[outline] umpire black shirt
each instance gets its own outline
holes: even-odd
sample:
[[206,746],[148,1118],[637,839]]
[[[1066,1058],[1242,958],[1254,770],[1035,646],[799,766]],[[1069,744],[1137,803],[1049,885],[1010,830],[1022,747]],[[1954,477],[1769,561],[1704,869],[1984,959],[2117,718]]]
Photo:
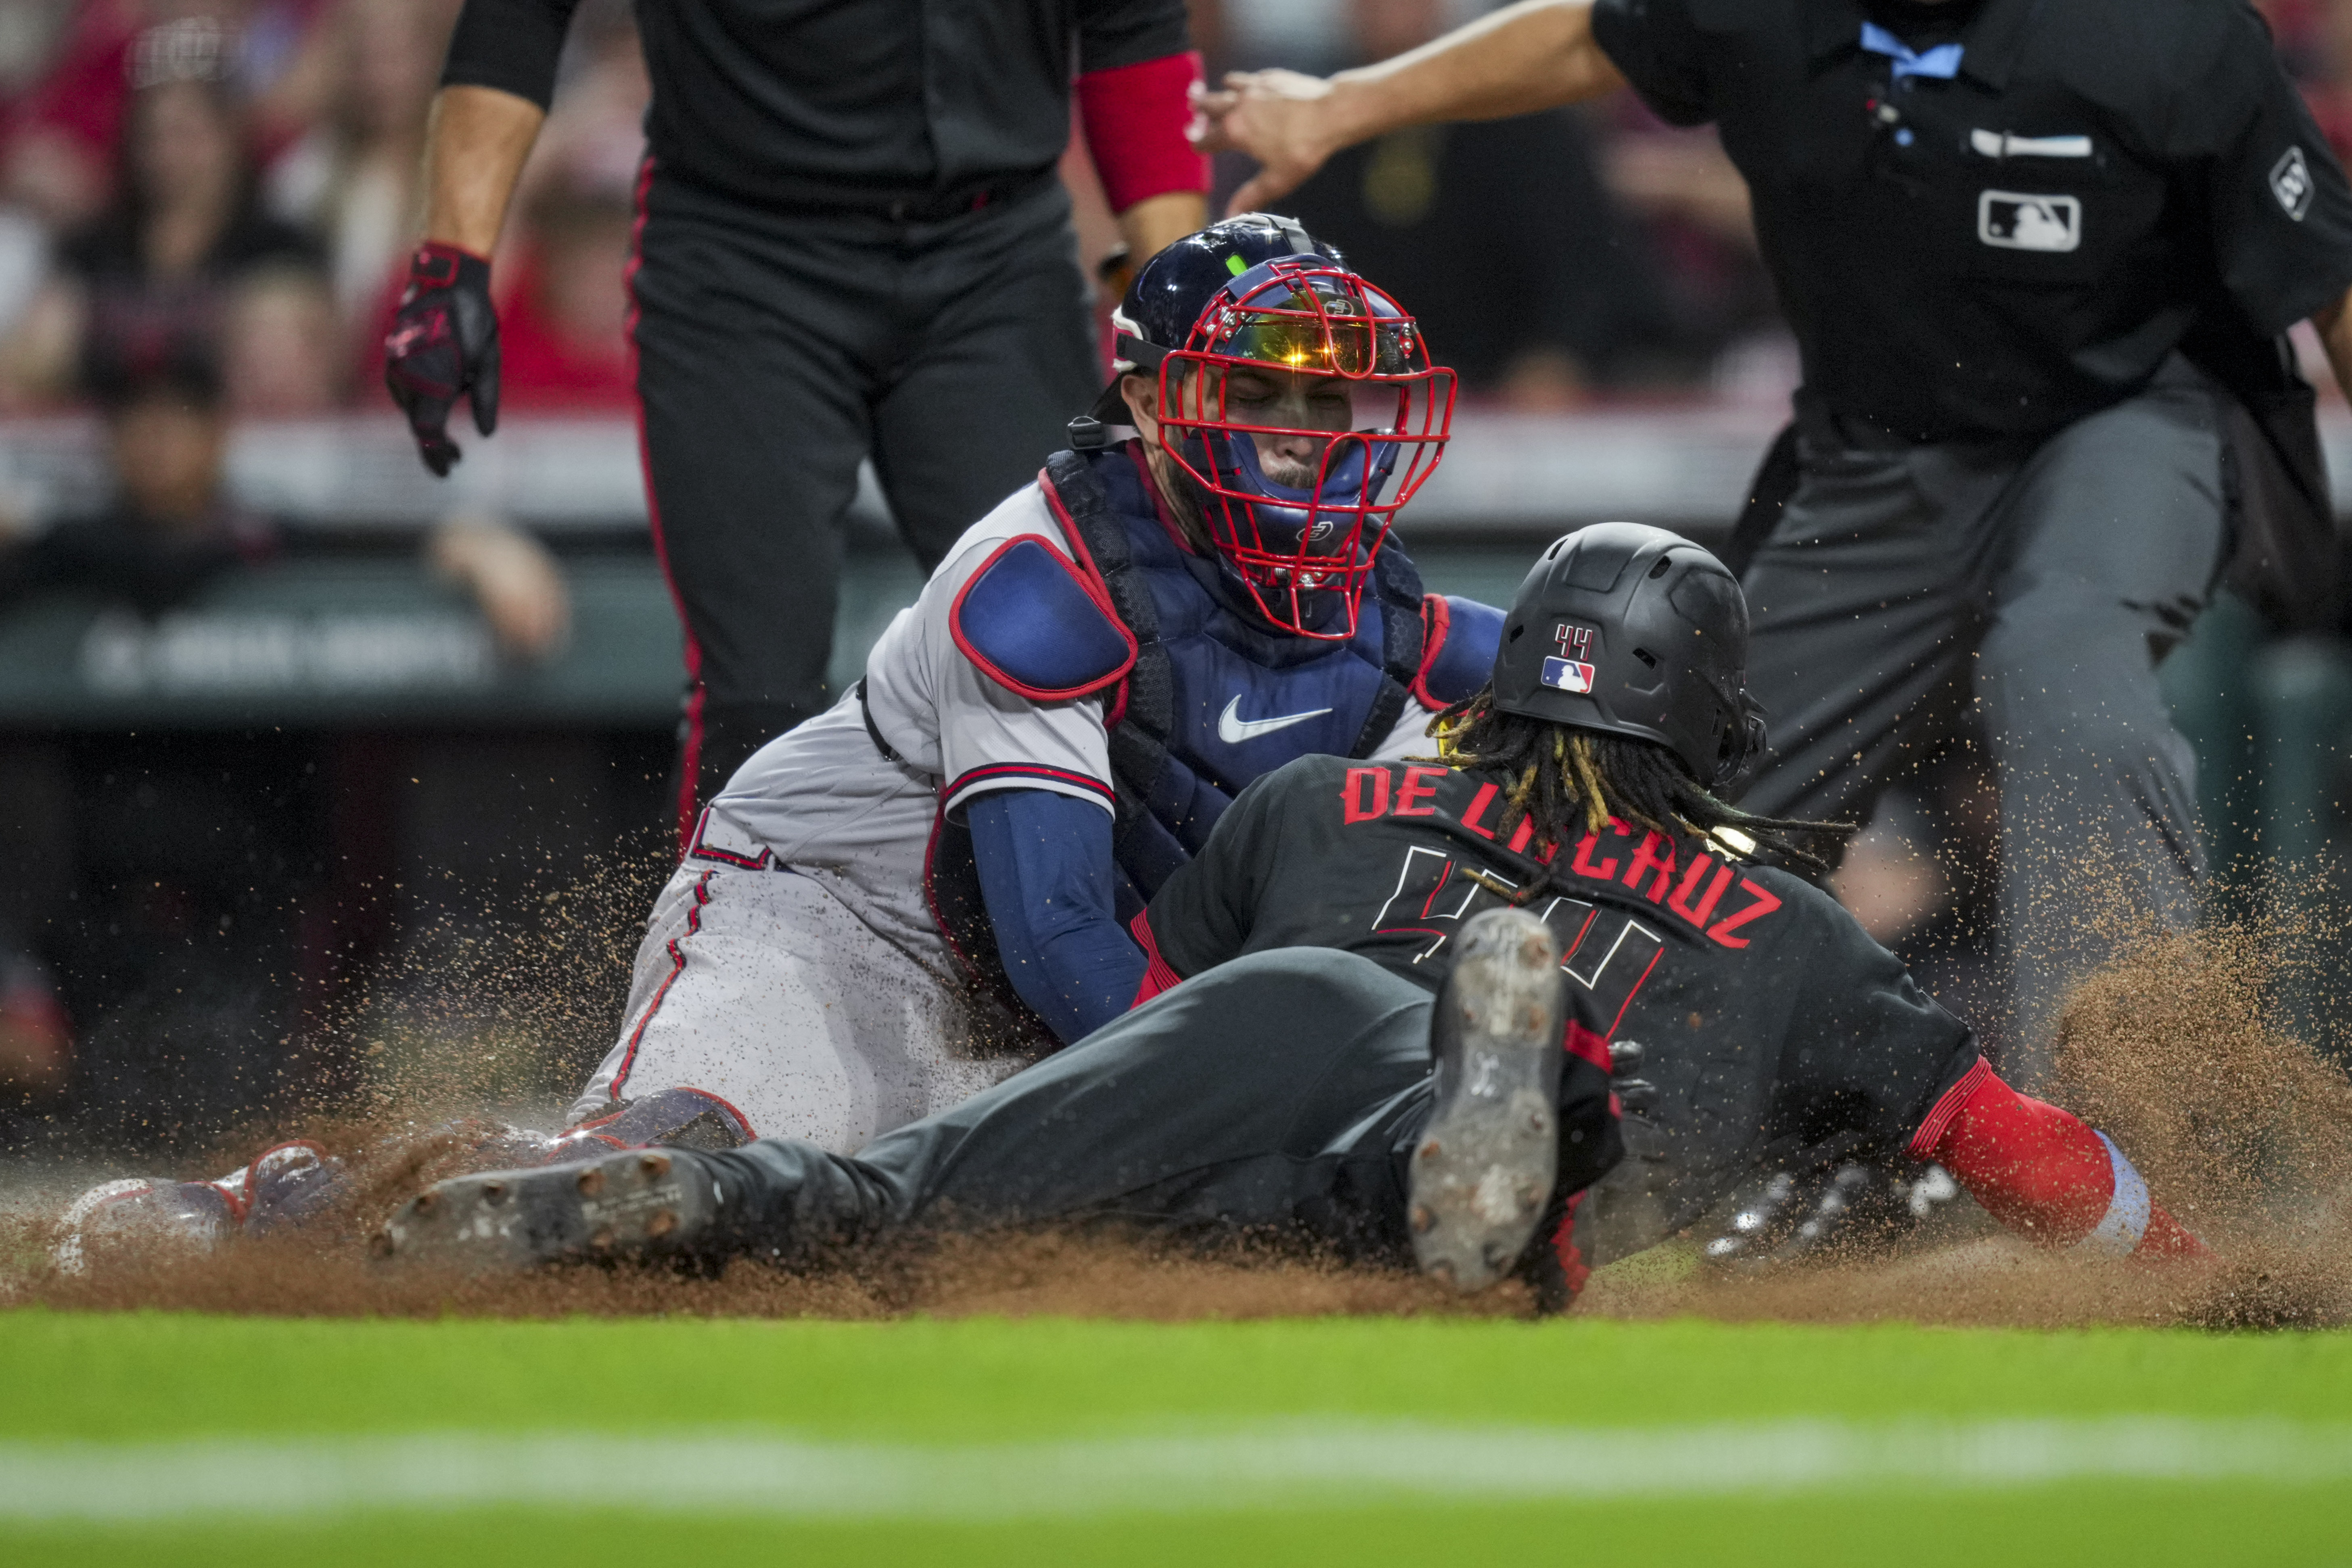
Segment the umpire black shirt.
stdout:
[[[1935,8],[1852,0],[1594,0],[1593,26],[1600,46],[1659,114],[1680,125],[1717,121],[1726,151],[1750,185],[1759,242],[1802,352],[1807,394],[1826,410],[1918,439],[2042,435],[2137,393],[2204,316],[2269,338],[2342,296],[2352,283],[2352,188],[2275,57],[2265,23],[2242,0],[1949,0],[1964,26],[1921,27]],[[1865,23],[1888,31],[1929,69],[1898,73],[1894,55],[1863,47]],[[1959,46],[1957,68],[1931,58],[1937,44]]]
[[[636,16],[653,89],[646,129],[652,155],[663,170],[763,205],[876,207],[929,197],[942,205],[1052,169],[1067,142],[1073,70],[1099,71],[1178,54],[1188,48],[1184,0],[637,0]],[[579,0],[465,0],[442,83],[495,88],[548,105],[565,31]]]

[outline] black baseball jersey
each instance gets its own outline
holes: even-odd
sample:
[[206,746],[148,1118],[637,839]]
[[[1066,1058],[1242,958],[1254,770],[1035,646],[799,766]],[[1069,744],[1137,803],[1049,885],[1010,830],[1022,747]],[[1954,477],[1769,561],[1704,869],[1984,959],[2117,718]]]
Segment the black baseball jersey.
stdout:
[[1538,913],[1560,937],[1570,980],[1588,993],[1612,1040],[1642,1046],[1641,1075],[1657,1092],[1627,1110],[1628,1169],[1619,1176],[1654,1205],[1645,1232],[1687,1225],[1760,1162],[1900,1153],[1938,1099],[1976,1065],[1979,1054],[1969,1029],[1920,990],[1902,964],[1827,895],[1798,878],[1694,837],[1669,837],[1616,821],[1541,861],[1528,855],[1528,824],[1506,828],[1506,779],[1429,763],[1363,763],[1315,755],[1293,763],[1249,785],[1220,820],[1201,854],[1165,884],[1144,915],[1158,960],[1185,977],[1244,953],[1296,946],[1342,948],[1434,991],[1449,965],[1452,937],[1472,915],[1510,902]]
[[2169,353],[2208,331],[2275,334],[2342,296],[2352,282],[2352,186],[2275,57],[2267,26],[2247,0],[1980,0],[1954,36],[1914,25],[1920,9],[1848,0],[1595,0],[1595,40],[1655,110],[1682,125],[1713,121],[1752,194],[1759,243],[1802,351],[1806,390],[1832,414],[1865,418],[1907,437],[2038,437],[2140,392]]
[[[976,194],[1015,176],[1039,175],[1054,167],[1067,142],[1072,76],[1180,54],[1189,47],[1183,0],[637,0],[635,10],[653,89],[646,129],[651,153],[664,170],[754,202],[886,208],[896,200]],[[490,86],[547,105],[565,31],[579,0],[467,0],[453,37],[443,84]]]

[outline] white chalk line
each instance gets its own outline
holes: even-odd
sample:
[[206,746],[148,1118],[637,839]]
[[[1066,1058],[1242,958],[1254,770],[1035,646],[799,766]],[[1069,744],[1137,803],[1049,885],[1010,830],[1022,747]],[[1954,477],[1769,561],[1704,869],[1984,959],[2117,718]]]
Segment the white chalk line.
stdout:
[[0,1442],[0,1521],[141,1521],[211,1515],[278,1516],[511,1506],[858,1519],[979,1520],[1131,1512],[1181,1513],[1397,1502],[1608,1499],[1637,1496],[2014,1488],[2072,1480],[2263,1481],[2352,1489],[2352,1425],[2126,1415],[2104,1419],[1865,1423],[1807,1420],[1617,1428],[1306,1422],[1179,1435],[952,1446],[837,1442],[736,1429],[650,1429],[638,1434],[521,1433],[211,1439],[136,1444]]

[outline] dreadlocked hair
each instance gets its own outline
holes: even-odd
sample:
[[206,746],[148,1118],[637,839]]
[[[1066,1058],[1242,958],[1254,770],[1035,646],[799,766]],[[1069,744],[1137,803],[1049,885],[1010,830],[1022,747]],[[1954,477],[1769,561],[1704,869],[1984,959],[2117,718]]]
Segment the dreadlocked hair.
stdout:
[[1720,800],[1697,783],[1673,751],[1652,741],[1596,731],[1499,710],[1487,686],[1433,718],[1426,731],[1438,742],[1440,762],[1454,767],[1498,773],[1507,779],[1503,828],[1514,828],[1523,817],[1533,822],[1530,847],[1539,850],[1569,844],[1587,834],[1605,832],[1612,817],[1674,837],[1693,833],[1706,838],[1727,829],[1752,843],[1753,849],[1733,843],[1745,853],[1826,873],[1831,868],[1807,841],[1842,840],[1858,830],[1851,825],[1780,819],[1750,815]]

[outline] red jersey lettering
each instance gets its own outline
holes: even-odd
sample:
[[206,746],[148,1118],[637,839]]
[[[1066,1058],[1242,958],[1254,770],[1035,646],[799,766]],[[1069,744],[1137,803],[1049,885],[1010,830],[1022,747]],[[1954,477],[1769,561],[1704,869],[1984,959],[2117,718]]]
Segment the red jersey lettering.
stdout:
[[[1578,874],[1603,880],[1613,879],[1619,862],[1612,858],[1594,865],[1591,858],[1593,850],[1598,847],[1599,837],[1598,834],[1589,834],[1580,842],[1571,868]],[[1630,836],[1630,828],[1612,817],[1610,826],[1613,833],[1621,837]]]
[[1418,803],[1434,800],[1437,784],[1447,776],[1451,770],[1443,767],[1414,765],[1407,768],[1397,792],[1394,815],[1398,816],[1428,816],[1435,815],[1435,806]]
[[1344,821],[1348,824],[1374,820],[1385,815],[1389,808],[1391,776],[1386,768],[1350,768],[1347,773],[1342,793]]
[[1499,795],[1499,786],[1492,782],[1482,785],[1461,819],[1463,827],[1491,840],[1494,837],[1493,829],[1484,825],[1482,820]]
[[1640,892],[1642,880],[1646,873],[1655,870],[1654,881],[1646,895],[1653,903],[1661,901],[1666,894],[1676,858],[1674,840],[1668,836],[1653,831],[1644,837],[1623,879],[1624,885]]
[[1740,878],[1739,889],[1756,900],[1709,929],[1706,933],[1711,940],[1729,948],[1743,948],[1748,944],[1748,938],[1729,934],[1781,907],[1781,900],[1749,879]]
[[[1710,854],[1700,854],[1692,861],[1677,889],[1668,901],[1668,908],[1704,931],[1735,875],[1730,865],[1716,866]],[[1715,873],[1705,893],[1695,905],[1692,901],[1693,893],[1711,870]]]

